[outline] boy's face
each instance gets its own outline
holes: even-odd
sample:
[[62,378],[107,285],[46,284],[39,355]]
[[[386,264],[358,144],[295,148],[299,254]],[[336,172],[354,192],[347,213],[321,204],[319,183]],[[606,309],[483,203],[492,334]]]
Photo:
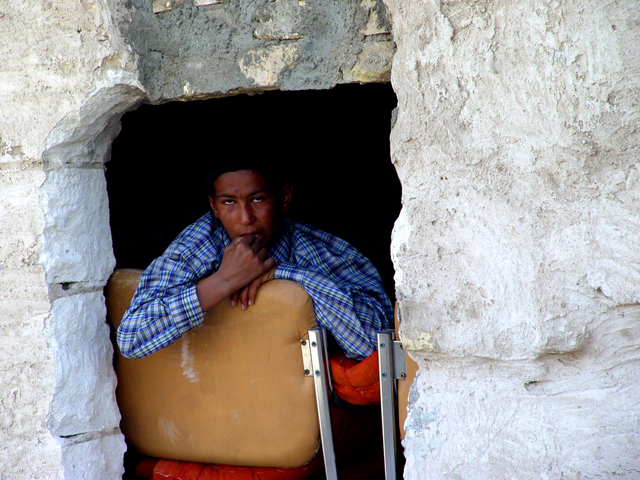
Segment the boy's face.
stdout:
[[215,198],[209,197],[211,207],[215,215],[221,222],[231,240],[243,235],[252,235],[266,247],[271,248],[275,242],[280,220],[280,214],[286,211],[291,198],[291,187],[287,185],[280,196],[270,190],[267,179],[259,173],[252,170],[241,170],[222,174],[214,181]]

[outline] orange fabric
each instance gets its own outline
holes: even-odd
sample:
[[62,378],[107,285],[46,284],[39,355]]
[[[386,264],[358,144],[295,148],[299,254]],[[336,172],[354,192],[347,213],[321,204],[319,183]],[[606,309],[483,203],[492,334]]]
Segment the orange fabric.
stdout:
[[153,470],[153,480],[300,480],[312,474],[322,466],[322,455],[316,455],[308,464],[296,468],[244,467],[224,465],[207,464],[169,460],[158,460]]
[[360,362],[348,358],[341,352],[332,353],[330,360],[331,373],[335,391],[338,397],[354,405],[378,405],[380,401],[378,354],[378,353],[377,351]]
[[206,464],[194,462],[186,462],[171,460],[160,459],[154,468],[154,473],[153,480],[163,480],[169,478],[177,480],[200,480],[199,477]]
[[[167,460],[157,460],[153,469],[153,477],[139,477],[155,480],[302,480],[323,466],[322,454],[318,453],[308,464],[295,468],[242,467]],[[336,352],[331,355],[330,364],[334,389],[338,397],[353,405],[371,406],[380,404],[378,353],[376,352],[360,362],[348,358],[341,352]],[[375,472],[380,471],[382,455],[367,445],[352,441],[354,436],[362,437],[366,429],[371,425],[369,413],[363,410],[354,416],[354,411],[348,414],[349,410],[336,409],[331,412],[334,429],[334,438],[338,439],[338,446],[349,458],[357,451],[349,452],[344,450],[361,449],[357,457],[368,457],[365,463],[351,465],[352,472],[344,478],[358,479],[369,478]],[[149,462],[155,462],[156,459],[145,459],[138,466],[137,470],[149,471]],[[376,438],[373,432],[366,432],[365,438]]]

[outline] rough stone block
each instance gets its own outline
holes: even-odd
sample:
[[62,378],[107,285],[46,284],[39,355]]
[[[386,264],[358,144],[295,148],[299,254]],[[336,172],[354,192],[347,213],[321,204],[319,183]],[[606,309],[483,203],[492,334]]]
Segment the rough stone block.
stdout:
[[273,87],[277,85],[280,74],[284,71],[293,68],[301,53],[299,47],[294,44],[279,44],[264,48],[247,51],[239,61],[239,67],[243,74],[253,82],[252,86],[261,87]]
[[[365,31],[379,32],[374,28],[368,27],[369,23],[378,25],[383,7],[381,2],[342,1],[338,3],[326,0],[313,1],[283,0],[277,2],[245,0],[236,2],[197,6],[200,2],[187,1],[155,2],[156,10],[165,13],[154,13],[154,3],[134,0],[135,14],[123,29],[140,59],[141,80],[152,103],[183,97],[204,97],[251,90],[257,88],[277,88],[290,90],[330,88],[344,82],[342,70],[353,66],[363,45]],[[374,19],[370,22],[370,10],[375,10]]]
[[[434,353],[502,359],[534,358],[542,354],[580,351],[589,337],[589,324],[612,306],[640,302],[640,265],[629,260],[640,236],[640,192],[636,171],[640,131],[633,125],[638,105],[621,96],[617,114],[602,92],[624,86],[629,91],[640,92],[640,81],[629,73],[637,67],[621,61],[620,37],[640,37],[637,27],[620,33],[611,29],[608,19],[627,15],[628,5],[616,5],[577,28],[574,16],[555,5],[547,5],[538,13],[512,10],[506,2],[476,9],[459,2],[438,6],[434,2],[415,7],[421,19],[408,15],[393,32],[399,48],[394,61],[394,82],[399,94],[399,111],[392,135],[392,150],[403,186],[403,211],[394,235],[393,248],[404,335],[415,343],[427,334]],[[567,40],[569,63],[557,62],[552,50],[537,47]],[[600,71],[583,67],[587,57],[592,64],[602,62],[611,74],[607,87]],[[519,31],[535,24],[528,49],[515,40]],[[533,17],[553,19],[554,35],[536,25]],[[578,78],[569,90],[549,77],[556,78]],[[508,23],[501,20],[505,11],[511,12]],[[413,48],[403,48],[403,34]],[[607,31],[595,47],[591,41]]]
[[66,119],[77,116],[77,109],[89,95],[105,86],[121,83],[132,85],[138,83],[134,55],[123,42],[117,26],[118,20],[127,23],[130,12],[122,0],[110,0],[106,2],[72,3],[58,9],[48,9],[47,5],[39,1],[33,4],[14,0],[2,2],[0,14],[3,41],[0,45],[1,64],[0,76],[0,146],[4,142],[14,150],[20,149],[30,158],[40,158],[47,135]]
[[2,468],[2,478],[10,480],[28,480],[35,479],[58,480],[65,480],[62,464],[62,455],[59,443],[45,428],[19,436],[4,436],[4,431],[0,427],[0,464]]
[[58,448],[47,429],[46,418],[55,388],[53,359],[47,343],[47,324],[50,305],[47,295],[48,291],[43,272],[39,266],[17,268],[13,267],[0,268],[0,342],[2,353],[0,357],[0,451],[1,474],[11,474],[6,478],[55,478],[56,465],[59,461]]
[[60,121],[49,134],[45,142],[44,160],[47,169],[58,168],[67,168],[71,165],[85,166],[90,163],[102,165],[109,160],[112,142],[120,131],[120,119],[123,113],[131,108],[140,101],[143,93],[129,73],[120,72],[112,80],[120,83],[99,86],[85,101],[77,114],[69,115]]
[[61,440],[62,452],[62,461],[64,469],[64,479],[69,480],[75,479],[90,480],[121,480],[124,472],[123,463],[123,456],[126,449],[123,435],[117,430],[98,438],[77,442],[73,439],[65,439]]
[[106,185],[103,170],[101,168],[71,169],[49,171],[43,189],[43,207],[46,222],[44,264],[48,283],[62,283],[85,282],[91,285],[104,286],[115,265],[110,234]]
[[377,41],[365,43],[356,63],[352,68],[344,73],[344,79],[348,81],[355,81],[364,83],[373,82],[389,82],[391,73],[391,65],[395,49],[394,45],[392,41]]
[[[7,0],[0,7],[0,210],[0,375],[0,478],[14,480],[46,479],[53,480],[89,478],[81,473],[64,475],[60,444],[48,429],[47,418],[56,386],[55,369],[49,325],[51,308],[43,264],[47,262],[45,229],[50,227],[56,252],[51,254],[68,264],[72,252],[65,253],[66,246],[74,248],[86,241],[86,250],[80,254],[87,266],[75,268],[83,279],[104,281],[112,264],[109,241],[105,193],[96,197],[103,205],[101,209],[90,207],[83,216],[72,205],[91,204],[90,196],[68,195],[66,179],[41,193],[40,188],[46,180],[44,168],[48,161],[101,161],[108,152],[111,140],[103,141],[106,136],[112,135],[120,114],[127,106],[116,93],[123,91],[113,84],[137,85],[137,74],[133,53],[123,42],[116,25],[130,10],[119,0],[62,3],[30,2]],[[93,180],[82,179],[72,190],[90,192]],[[90,466],[105,453],[94,449],[84,461]],[[101,221],[106,227],[107,236],[97,238],[92,236]],[[122,466],[121,449],[108,462]],[[56,211],[47,224],[43,214],[50,206]],[[103,175],[98,169],[88,177]],[[66,229],[63,234],[55,229],[62,225]],[[59,187],[62,195],[55,200]],[[80,137],[84,145],[77,145]]]
[[55,364],[56,389],[50,409],[48,422],[51,432],[59,436],[71,436],[88,432],[111,431],[119,425],[120,416],[115,397],[116,379],[112,364],[113,350],[106,321],[106,311],[103,294],[99,291],[60,298],[53,302],[51,315],[50,338]]
[[8,161],[5,155],[6,161],[0,168],[0,262],[0,377],[0,475],[11,474],[13,478],[55,478],[57,446],[46,427],[46,417],[54,390],[53,363],[47,343],[47,319],[50,306],[43,269],[38,265],[44,222],[39,203],[38,188],[45,179],[40,165],[23,161]]

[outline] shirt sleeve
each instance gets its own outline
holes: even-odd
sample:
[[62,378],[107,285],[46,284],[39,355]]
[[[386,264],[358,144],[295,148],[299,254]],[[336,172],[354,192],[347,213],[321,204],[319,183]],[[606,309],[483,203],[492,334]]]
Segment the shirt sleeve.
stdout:
[[359,255],[356,257],[333,259],[325,263],[325,270],[296,266],[289,263],[281,263],[276,269],[274,277],[292,280],[301,284],[313,300],[318,324],[328,329],[347,356],[360,360],[370,355],[376,350],[377,344],[376,332],[389,327],[394,314],[376,270],[366,258]]
[[131,304],[125,313],[117,332],[117,341],[123,356],[131,358],[142,358],[172,343],[184,333],[202,322],[204,315],[196,294],[197,275],[179,254],[175,253],[155,259],[143,274]]

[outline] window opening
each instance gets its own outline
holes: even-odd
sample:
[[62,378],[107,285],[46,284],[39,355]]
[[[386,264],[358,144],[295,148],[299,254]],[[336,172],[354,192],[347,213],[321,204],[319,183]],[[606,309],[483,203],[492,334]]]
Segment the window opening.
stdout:
[[[278,161],[289,170],[294,187],[294,199],[289,216],[329,232],[349,242],[370,259],[379,271],[390,299],[395,302],[394,271],[390,256],[391,231],[401,208],[401,185],[390,159],[389,142],[391,113],[396,104],[396,98],[390,84],[342,85],[328,91],[268,92],[258,95],[243,95],[200,101],[145,105],[123,116],[121,133],[114,142],[106,173],[113,245],[117,268],[146,268],[153,259],[160,255],[180,232],[210,209],[204,187],[204,173],[207,166],[219,156],[242,155],[248,142],[259,142],[264,149],[278,152]],[[139,458],[130,450],[125,457],[125,479],[137,479],[132,471]]]

